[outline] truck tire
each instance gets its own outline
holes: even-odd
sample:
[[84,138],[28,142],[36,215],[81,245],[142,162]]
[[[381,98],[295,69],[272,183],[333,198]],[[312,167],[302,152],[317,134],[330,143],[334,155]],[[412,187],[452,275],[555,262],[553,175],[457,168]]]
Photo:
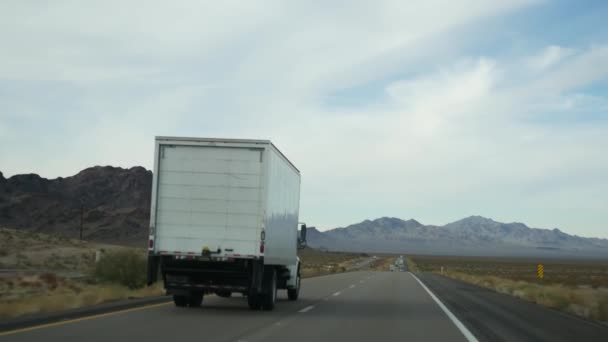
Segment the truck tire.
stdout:
[[294,301],[298,300],[300,288],[300,282],[301,280],[300,275],[297,275],[296,282],[296,287],[292,289],[288,289],[287,291],[288,297],[289,300]]
[[249,308],[252,310],[260,310],[261,306],[261,300],[260,295],[254,292],[250,292],[247,297]]
[[262,297],[262,308],[267,311],[273,310],[276,302],[277,292],[277,279],[276,272],[274,268],[269,268],[265,270],[264,275],[263,289],[264,293]]
[[188,303],[188,297],[181,295],[173,295],[173,299],[175,306],[180,307],[186,307]]
[[191,307],[200,307],[202,303],[203,299],[203,293],[193,293],[188,297],[188,306]]

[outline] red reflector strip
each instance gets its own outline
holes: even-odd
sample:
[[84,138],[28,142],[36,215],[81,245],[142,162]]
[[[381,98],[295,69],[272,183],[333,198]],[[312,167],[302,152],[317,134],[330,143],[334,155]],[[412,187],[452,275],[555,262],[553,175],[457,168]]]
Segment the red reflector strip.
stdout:
[[262,243],[260,246],[260,253],[264,253],[265,247],[264,243],[263,245]]

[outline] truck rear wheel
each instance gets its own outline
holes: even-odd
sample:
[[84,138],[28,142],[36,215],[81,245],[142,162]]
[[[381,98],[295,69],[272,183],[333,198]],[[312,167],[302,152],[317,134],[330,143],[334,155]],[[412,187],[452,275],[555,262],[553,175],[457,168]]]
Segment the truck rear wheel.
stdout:
[[297,300],[299,296],[300,286],[300,282],[301,280],[300,275],[297,275],[296,282],[296,287],[292,289],[287,289],[288,299],[292,301],[296,301]]
[[200,307],[202,303],[203,299],[203,293],[192,293],[188,298],[188,306],[191,307]]
[[277,279],[276,272],[274,268],[270,268],[264,271],[264,285],[263,287],[264,293],[262,297],[262,308],[267,311],[273,310],[276,302],[277,292]]
[[249,293],[247,297],[248,301],[249,308],[252,310],[260,310],[261,306],[261,300],[260,295],[259,295],[253,291]]
[[188,303],[188,297],[181,295],[173,295],[173,299],[175,306],[180,307],[186,307]]

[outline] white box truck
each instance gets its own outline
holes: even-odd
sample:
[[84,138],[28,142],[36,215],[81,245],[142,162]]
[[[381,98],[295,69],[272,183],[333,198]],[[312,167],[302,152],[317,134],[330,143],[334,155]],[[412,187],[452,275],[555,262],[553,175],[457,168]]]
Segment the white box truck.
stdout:
[[298,235],[299,211],[300,171],[268,140],[254,140],[166,137],[156,137],[150,218],[148,269],[148,284],[154,283],[161,274],[167,294],[173,295],[175,306],[201,306],[204,294],[213,293],[228,298],[233,292],[247,295],[249,308],[270,310],[274,308],[278,289],[286,289],[289,300],[297,300],[300,288],[300,263],[296,250],[305,245],[306,227],[303,223]]

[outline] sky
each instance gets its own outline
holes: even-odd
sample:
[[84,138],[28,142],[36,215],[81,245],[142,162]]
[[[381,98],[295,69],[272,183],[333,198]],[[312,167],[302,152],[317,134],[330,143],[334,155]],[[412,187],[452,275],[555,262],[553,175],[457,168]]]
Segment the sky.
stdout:
[[93,165],[152,168],[154,135],[270,139],[302,172],[300,219],[325,230],[383,216],[414,218],[425,224],[444,224],[474,214],[505,222],[523,222],[535,228],[558,228],[570,234],[608,238],[608,23],[608,4],[603,1],[425,1],[415,6],[403,1],[99,1],[95,2],[8,0],[0,5],[0,171],[6,176],[34,172],[48,178],[67,177]]

